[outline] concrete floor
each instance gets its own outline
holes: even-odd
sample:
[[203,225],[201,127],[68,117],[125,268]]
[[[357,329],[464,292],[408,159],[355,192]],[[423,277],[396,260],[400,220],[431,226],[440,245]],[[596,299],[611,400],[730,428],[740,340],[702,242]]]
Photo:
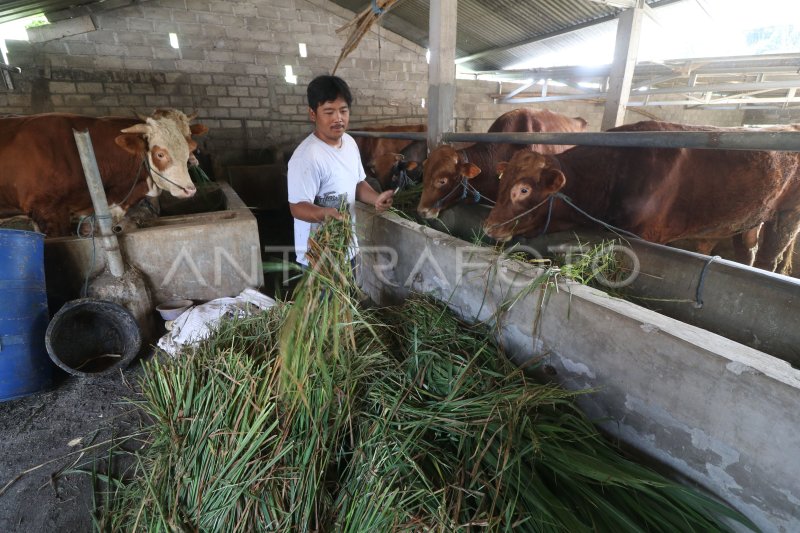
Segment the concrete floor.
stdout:
[[[97,467],[103,472],[110,439],[130,434],[140,426],[139,416],[124,400],[135,396],[134,388],[142,366],[137,362],[122,374],[92,379],[65,377],[50,390],[0,404],[0,489],[11,483],[0,496],[0,531],[25,533],[58,532],[63,533],[92,531],[93,495],[94,489],[90,473],[95,459]],[[78,469],[87,472],[60,475],[61,470]],[[81,455],[81,450],[89,446],[97,446]],[[75,439],[83,439],[75,446]]]

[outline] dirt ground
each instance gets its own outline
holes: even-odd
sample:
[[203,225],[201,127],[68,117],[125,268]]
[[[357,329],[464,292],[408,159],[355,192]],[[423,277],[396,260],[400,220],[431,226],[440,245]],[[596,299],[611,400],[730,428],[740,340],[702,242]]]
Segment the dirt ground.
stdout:
[[109,439],[131,434],[140,427],[140,418],[132,406],[125,403],[125,399],[135,397],[134,389],[141,367],[138,360],[123,372],[107,377],[88,378],[66,377],[51,390],[18,399],[0,403],[0,519],[0,532],[60,532],[88,532],[93,530],[94,489],[91,474],[93,461],[104,472]]

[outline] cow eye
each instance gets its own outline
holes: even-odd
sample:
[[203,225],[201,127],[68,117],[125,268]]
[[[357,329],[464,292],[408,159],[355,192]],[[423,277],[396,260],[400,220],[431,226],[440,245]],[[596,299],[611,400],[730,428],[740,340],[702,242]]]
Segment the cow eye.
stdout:
[[159,159],[163,159],[165,158],[165,154],[162,152],[157,152],[156,155]]
[[440,186],[444,186],[448,182],[447,178],[439,178],[436,182],[437,185]]
[[526,187],[522,187],[520,190],[521,193],[523,194],[527,194],[529,193],[529,189]]

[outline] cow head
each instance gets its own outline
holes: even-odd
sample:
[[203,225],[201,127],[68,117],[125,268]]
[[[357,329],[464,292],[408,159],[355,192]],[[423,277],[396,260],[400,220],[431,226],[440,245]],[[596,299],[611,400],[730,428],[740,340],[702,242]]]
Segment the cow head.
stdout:
[[[406,179],[416,182],[420,179],[418,173],[412,172],[418,169],[418,163],[414,161],[406,161],[402,154],[392,153],[386,153],[375,157],[367,166],[366,170],[368,174],[377,179],[384,190],[391,188],[396,188],[401,185],[406,185]],[[405,178],[402,176],[405,172]]]
[[436,218],[440,212],[460,201],[465,187],[463,181],[471,179],[480,174],[480,168],[473,164],[460,161],[458,153],[450,146],[442,145],[433,150],[423,164],[423,190],[417,210],[420,215],[428,219]]
[[191,138],[192,134],[203,134],[208,130],[205,126],[188,124],[195,116],[188,116],[176,110],[159,110],[150,117],[144,117],[145,122],[122,130],[122,134],[115,139],[116,144],[131,153],[144,156],[149,172],[147,180],[150,190],[149,195],[153,196],[165,189],[178,198],[187,198],[195,195],[196,189],[189,175],[187,165],[191,152],[198,146]]
[[487,235],[499,241],[505,241],[516,235],[528,234],[545,226],[548,210],[547,200],[566,185],[566,179],[557,160],[551,156],[547,156],[534,152],[520,151],[515,153],[509,162],[498,164],[497,171],[501,174],[498,198],[484,224],[484,228]]

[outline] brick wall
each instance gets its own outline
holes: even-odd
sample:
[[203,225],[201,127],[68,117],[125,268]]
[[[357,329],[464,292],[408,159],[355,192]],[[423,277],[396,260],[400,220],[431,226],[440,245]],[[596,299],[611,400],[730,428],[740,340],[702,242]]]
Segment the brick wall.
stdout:
[[[200,119],[211,130],[200,146],[224,162],[270,160],[274,145],[292,146],[310,131],[304,89],[310,78],[331,71],[345,38],[335,31],[355,15],[327,0],[150,0],[94,16],[97,30],[40,43],[8,42],[10,63],[23,68],[23,73],[12,75],[16,88],[11,92],[0,92],[0,114],[58,111],[97,115],[130,115],[133,109],[143,112],[165,106],[198,111]],[[351,84],[355,99],[351,125],[424,122],[426,113],[420,101],[427,96],[427,67],[424,49],[384,29],[375,27],[336,71]],[[456,131],[485,131],[497,116],[518,106],[493,103],[490,95],[499,91],[497,82],[457,80]],[[726,125],[741,125],[741,111],[691,111],[680,107],[644,108],[649,116],[680,122]],[[599,129],[603,110],[601,104],[574,101],[548,104],[548,109],[587,119],[590,131]],[[291,65],[299,83],[294,85],[284,81],[285,65]],[[626,117],[627,123],[648,118],[633,110]],[[177,33],[180,49],[170,47],[168,33]],[[299,57],[298,42],[307,43],[308,58]]]
[[[39,44],[8,41],[10,63],[23,69],[23,75],[13,75],[15,91],[0,93],[0,113],[70,112],[93,115],[131,115],[133,108],[143,113],[164,105],[198,113],[201,121],[211,129],[202,145],[208,152],[223,154],[226,161],[262,159],[263,152],[273,145],[293,145],[310,131],[304,88],[314,76],[331,72],[345,39],[334,31],[355,15],[326,0],[263,0],[241,1],[194,0],[152,0],[94,16],[97,30]],[[374,29],[336,71],[350,83],[354,96],[353,123],[418,122],[425,119],[420,103],[427,93],[425,50],[381,28]],[[291,65],[299,81],[295,86],[284,79],[286,65]],[[168,33],[177,33],[180,49],[171,48]],[[307,44],[308,58],[299,57],[298,42]]]

